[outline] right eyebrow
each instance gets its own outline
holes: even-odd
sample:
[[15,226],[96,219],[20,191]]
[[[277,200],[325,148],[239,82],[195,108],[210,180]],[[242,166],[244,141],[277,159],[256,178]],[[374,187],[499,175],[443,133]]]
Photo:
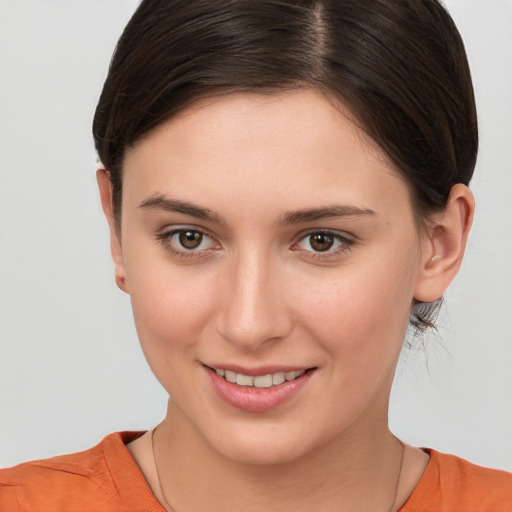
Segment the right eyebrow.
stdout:
[[225,225],[226,223],[224,219],[207,208],[200,207],[192,203],[180,200],[168,198],[160,194],[156,194],[147,198],[140,203],[139,208],[157,209],[169,212],[174,212],[183,214],[213,223],[218,224]]

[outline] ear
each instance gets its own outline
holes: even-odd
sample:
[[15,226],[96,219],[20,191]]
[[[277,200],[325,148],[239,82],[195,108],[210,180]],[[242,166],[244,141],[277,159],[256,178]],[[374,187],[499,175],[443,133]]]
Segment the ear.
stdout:
[[427,232],[424,236],[422,247],[420,273],[415,290],[415,300],[422,302],[433,302],[442,296],[457,273],[461,265],[470,229],[472,224],[474,212],[474,197],[470,190],[463,184],[458,184],[452,187],[445,209],[441,212],[435,214],[428,222]]
[[116,285],[122,290],[128,294],[128,290],[121,241],[117,223],[114,213],[112,195],[112,185],[108,171],[103,168],[99,168],[96,174],[100,195],[102,207],[109,226],[111,247],[111,252],[114,263]]

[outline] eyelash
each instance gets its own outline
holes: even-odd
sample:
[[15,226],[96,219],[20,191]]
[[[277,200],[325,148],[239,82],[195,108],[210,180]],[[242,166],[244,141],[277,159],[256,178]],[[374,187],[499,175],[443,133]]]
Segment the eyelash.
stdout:
[[[203,257],[207,254],[209,254],[214,251],[220,246],[204,231],[200,229],[192,227],[180,227],[156,235],[157,240],[162,244],[167,251],[169,251],[172,255],[181,259]],[[204,238],[209,239],[217,246],[212,249],[195,250],[191,249],[187,250],[186,248],[179,249],[176,242],[173,242],[172,238],[176,235],[182,234],[187,232],[198,234]],[[204,243],[202,239],[200,243]]]
[[[208,255],[217,250],[221,247],[215,240],[204,231],[200,229],[192,227],[180,227],[156,235],[157,240],[163,245],[165,249],[175,257],[182,259],[189,258],[200,258]],[[327,259],[341,254],[346,251],[350,250],[355,240],[339,233],[327,230],[318,229],[302,234],[299,240],[292,245],[291,250],[296,251],[300,251],[304,253],[309,253],[307,257],[319,260]],[[177,243],[172,240],[174,236],[188,232],[202,236],[201,245],[205,239],[209,239],[216,247],[201,250],[181,248],[177,248]],[[324,251],[319,251],[302,249],[297,246],[315,235],[325,235],[333,238],[333,244],[340,243],[333,251],[330,247]]]
[[[308,257],[318,260],[322,260],[338,256],[347,251],[349,251],[355,242],[347,236],[333,231],[321,229],[312,230],[302,235],[298,242],[297,242],[292,246],[292,250],[310,253]],[[330,248],[325,251],[315,251],[313,250],[309,251],[305,249],[301,249],[297,247],[299,244],[314,236],[315,235],[325,235],[333,238],[333,243],[339,242],[340,245],[336,248],[334,250]]]

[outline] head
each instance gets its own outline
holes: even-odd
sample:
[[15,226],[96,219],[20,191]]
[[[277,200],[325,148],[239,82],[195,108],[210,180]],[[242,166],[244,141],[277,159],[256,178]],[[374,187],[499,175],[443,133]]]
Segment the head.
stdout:
[[[127,148],[199,99],[241,92],[268,94],[299,88],[313,88],[346,106],[353,122],[377,144],[410,184],[416,217],[420,226],[434,213],[443,210],[452,187],[458,183],[468,185],[474,169],[478,146],[477,118],[469,69],[462,40],[450,16],[437,0],[254,1],[244,0],[226,2],[222,0],[185,1],[144,0],[119,40],[96,112],[93,129],[98,154],[111,179],[114,213],[119,226],[121,217],[124,155]],[[410,319],[419,330],[432,327],[440,301],[418,304]]]
[[[322,417],[324,440],[373,407],[373,412],[384,404],[408,320],[421,329],[431,325],[438,301],[458,269],[471,220],[472,202],[466,187],[472,175],[477,153],[477,125],[472,87],[463,45],[451,18],[436,0],[255,1],[251,0],[143,0],[119,40],[94,119],[94,138],[105,170],[100,177],[103,204],[110,221],[118,284],[131,294],[138,331],[150,364],[168,391],[187,397],[187,375],[168,382],[165,368],[185,372],[175,361],[194,360],[201,371],[224,364],[254,368],[288,360],[293,368],[308,366],[310,401],[315,402],[315,385],[347,390],[346,411],[334,421]],[[232,410],[208,400],[210,390],[205,384],[204,397],[190,417],[199,418],[201,410],[232,417]],[[316,439],[314,418],[294,437],[291,433],[295,413],[304,419],[301,408],[289,411],[288,439]],[[246,433],[254,425],[242,414],[231,419]],[[335,405],[331,394],[319,410],[328,415]],[[275,425],[270,420],[266,441],[272,452]],[[336,366],[341,360],[355,370],[346,374]],[[212,431],[219,447],[227,440]],[[374,345],[383,331],[388,342]],[[355,400],[354,389],[361,390],[361,400]],[[240,441],[238,456],[248,446]],[[309,256],[326,252],[327,258]]]

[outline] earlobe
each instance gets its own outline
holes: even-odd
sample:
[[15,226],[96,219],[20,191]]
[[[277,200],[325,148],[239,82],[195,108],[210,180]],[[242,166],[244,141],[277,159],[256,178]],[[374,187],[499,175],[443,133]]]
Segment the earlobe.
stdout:
[[429,223],[423,244],[420,268],[420,273],[415,290],[415,299],[420,302],[433,302],[442,296],[456,275],[462,262],[469,233],[472,223],[474,212],[474,199],[470,190],[464,184],[458,184],[452,187],[445,209],[441,212],[435,214]]
[[115,273],[115,280],[118,287],[125,292],[129,294],[127,283],[123,257],[122,246],[116,218],[115,217],[112,198],[112,186],[108,170],[101,168],[97,170],[96,176],[99,189],[102,208],[108,223],[110,234],[111,252],[114,263]]

